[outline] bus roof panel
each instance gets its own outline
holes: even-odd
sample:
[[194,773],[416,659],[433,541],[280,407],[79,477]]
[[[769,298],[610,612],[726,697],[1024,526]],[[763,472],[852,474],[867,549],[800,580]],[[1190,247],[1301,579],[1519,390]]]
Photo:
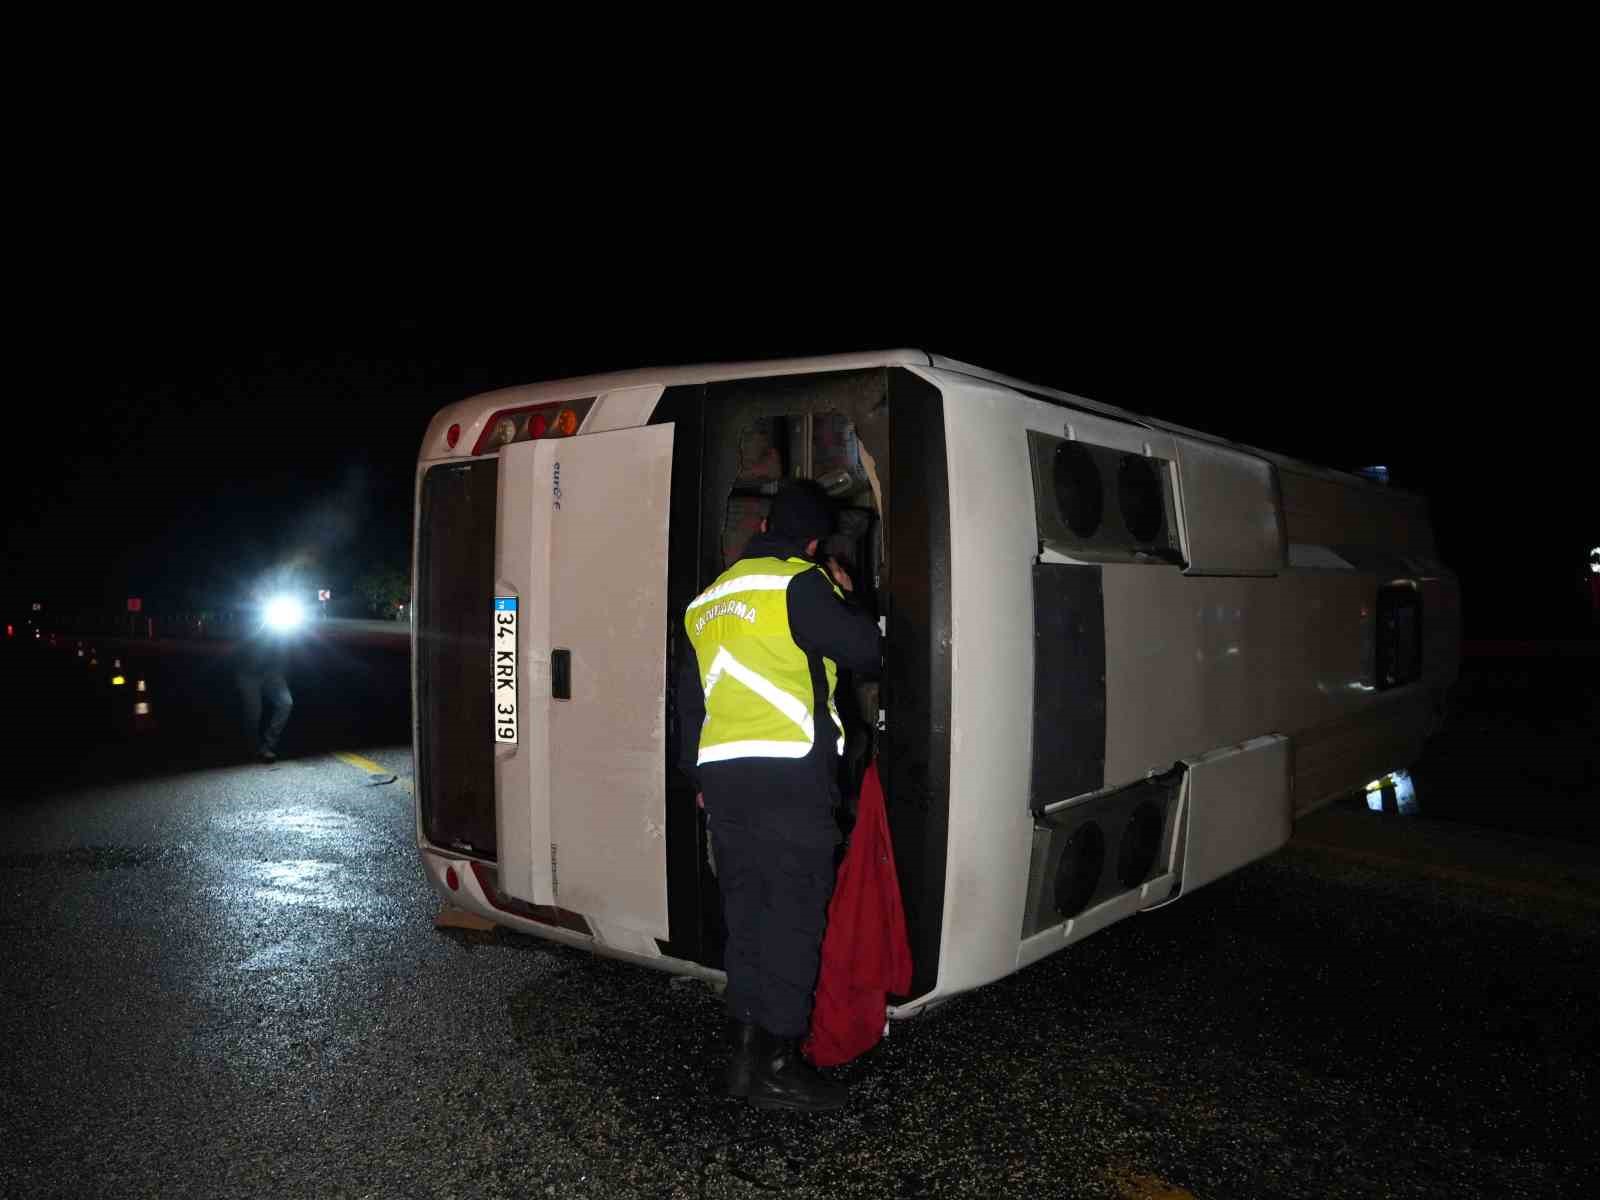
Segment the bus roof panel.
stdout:
[[629,387],[657,385],[668,387],[797,374],[862,370],[882,366],[930,366],[933,358],[923,351],[905,349],[837,355],[636,369],[588,376],[572,377],[502,389],[470,397],[475,402],[493,398],[498,408],[594,395]]
[[[668,387],[810,373],[862,370],[887,366],[931,368],[997,383],[1054,403],[1244,451],[1280,466],[1354,487],[1394,494],[1404,492],[1342,470],[1302,461],[1171,422],[995,372],[958,360],[912,348],[833,355],[636,369],[532,383],[474,395],[461,402],[475,409],[484,401],[493,400],[496,410],[586,397],[630,387],[653,386]],[[435,419],[436,425],[457,418],[440,413]]]

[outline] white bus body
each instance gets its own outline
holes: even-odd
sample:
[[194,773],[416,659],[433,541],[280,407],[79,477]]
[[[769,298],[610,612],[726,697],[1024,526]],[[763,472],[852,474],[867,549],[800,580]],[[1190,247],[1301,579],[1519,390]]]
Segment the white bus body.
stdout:
[[692,789],[674,768],[678,730],[669,686],[684,605],[737,555],[779,478],[817,477],[849,511],[842,536],[886,629],[883,679],[853,682],[849,788],[870,753],[880,763],[915,965],[913,989],[890,1008],[898,1016],[1002,977],[1117,920],[1176,898],[1282,846],[1296,817],[1413,761],[1439,717],[1460,656],[1456,577],[1437,559],[1424,502],[1390,488],[912,350],[803,360],[638,371],[509,388],[451,405],[431,422],[418,461],[413,668],[418,844],[428,878],[445,899],[517,930],[675,972],[720,978],[720,902]]

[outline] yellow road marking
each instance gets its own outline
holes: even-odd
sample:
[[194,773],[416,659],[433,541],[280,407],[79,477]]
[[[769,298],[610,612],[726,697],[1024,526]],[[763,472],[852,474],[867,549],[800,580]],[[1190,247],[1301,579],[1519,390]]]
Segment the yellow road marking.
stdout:
[[369,774],[395,774],[375,762],[362,756],[352,753],[339,751],[335,753],[335,757]]
[[1135,1170],[1126,1170],[1119,1173],[1113,1178],[1121,1200],[1197,1200],[1194,1194],[1186,1189],[1169,1183],[1156,1175]]
[[335,751],[334,756],[340,760],[370,775],[396,776],[396,780],[403,790],[410,790],[411,782],[408,778],[400,777],[397,772],[392,771],[365,757],[349,752]]
[[1499,893],[1595,908],[1600,908],[1600,896],[1577,891],[1488,875],[1466,869],[1345,847],[1296,836],[1290,846],[1375,867],[1397,869],[1454,883],[1466,884]]

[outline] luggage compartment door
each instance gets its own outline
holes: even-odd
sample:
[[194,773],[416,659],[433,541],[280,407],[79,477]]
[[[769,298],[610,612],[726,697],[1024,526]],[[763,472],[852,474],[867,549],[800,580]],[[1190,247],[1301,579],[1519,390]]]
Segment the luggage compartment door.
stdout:
[[649,953],[651,938],[668,938],[665,824],[665,691],[667,556],[673,425],[658,425],[510,446],[502,455],[502,469],[517,485],[502,489],[503,518],[497,587],[516,591],[521,608],[519,647],[526,660],[518,688],[525,734],[517,747],[497,747],[501,827],[517,829],[518,863],[501,844],[502,885],[508,893],[536,904],[552,904],[583,915],[603,940]]

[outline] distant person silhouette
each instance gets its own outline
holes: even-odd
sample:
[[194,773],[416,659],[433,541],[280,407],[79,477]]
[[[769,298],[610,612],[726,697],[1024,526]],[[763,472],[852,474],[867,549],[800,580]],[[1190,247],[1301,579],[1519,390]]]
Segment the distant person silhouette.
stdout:
[[251,753],[262,762],[275,762],[280,740],[293,708],[293,698],[287,681],[290,632],[275,629],[262,622],[258,628],[244,639],[236,653],[235,678],[242,703],[245,736]]

